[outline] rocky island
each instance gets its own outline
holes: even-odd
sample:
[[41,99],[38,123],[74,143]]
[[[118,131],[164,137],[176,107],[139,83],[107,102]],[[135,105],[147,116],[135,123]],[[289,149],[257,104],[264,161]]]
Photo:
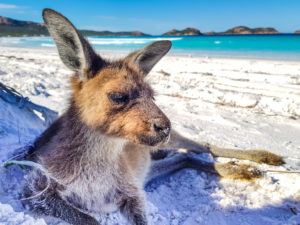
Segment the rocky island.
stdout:
[[186,28],[182,30],[172,29],[172,30],[167,32],[161,35],[164,36],[198,36],[203,35],[198,29],[189,27],[187,28]]
[[219,33],[222,34],[227,35],[242,34],[278,34],[279,32],[274,28],[268,27],[250,28],[246,26],[236,26],[238,27],[234,27],[224,32]]

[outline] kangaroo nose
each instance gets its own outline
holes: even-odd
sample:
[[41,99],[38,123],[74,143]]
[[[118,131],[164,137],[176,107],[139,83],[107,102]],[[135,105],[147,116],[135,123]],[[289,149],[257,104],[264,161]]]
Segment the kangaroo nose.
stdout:
[[170,131],[170,125],[166,124],[166,125],[158,123],[154,123],[153,126],[155,131],[161,135],[165,137],[167,137],[169,135]]

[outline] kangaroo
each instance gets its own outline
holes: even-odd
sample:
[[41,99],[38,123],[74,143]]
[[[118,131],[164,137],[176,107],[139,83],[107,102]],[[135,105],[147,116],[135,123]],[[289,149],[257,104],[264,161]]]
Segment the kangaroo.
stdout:
[[144,79],[154,66],[171,48],[171,41],[158,41],[132,53],[120,60],[112,61],[104,59],[96,53],[88,42],[69,20],[59,13],[50,9],[43,9],[43,18],[47,27],[57,46],[58,52],[62,61],[74,74],[71,78],[71,84],[72,92],[68,108],[41,136],[37,138],[30,152],[25,158],[39,164],[47,171],[46,175],[37,169],[32,169],[29,173],[27,181],[23,191],[23,204],[36,213],[57,217],[71,224],[78,225],[92,225],[101,224],[93,216],[118,210],[134,225],[148,225],[145,207],[145,195],[143,189],[145,183],[158,177],[188,167],[212,172],[224,177],[251,179],[261,176],[259,170],[247,165],[231,164],[206,163],[196,159],[192,155],[178,152],[167,158],[163,150],[156,152],[151,159],[151,153],[158,149],[179,148],[185,148],[196,153],[207,152],[215,156],[220,156],[232,158],[247,159],[261,163],[278,165],[284,162],[281,157],[266,151],[253,150],[249,151],[225,149],[198,143],[188,139],[171,129],[171,123],[169,119],[155,103],[153,91]]

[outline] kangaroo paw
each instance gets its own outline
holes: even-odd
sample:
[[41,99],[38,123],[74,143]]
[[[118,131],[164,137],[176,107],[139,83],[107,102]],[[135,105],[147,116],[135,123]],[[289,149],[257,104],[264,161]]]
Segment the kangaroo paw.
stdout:
[[216,171],[221,177],[233,179],[252,180],[256,179],[261,177],[263,173],[257,168],[249,165],[241,164],[237,164],[233,162],[228,162],[230,163],[216,163],[215,165],[215,169]]
[[259,163],[263,163],[271,165],[273,165],[277,166],[282,165],[285,163],[282,157],[270,152],[263,150],[249,150],[248,153],[249,151],[250,160]]

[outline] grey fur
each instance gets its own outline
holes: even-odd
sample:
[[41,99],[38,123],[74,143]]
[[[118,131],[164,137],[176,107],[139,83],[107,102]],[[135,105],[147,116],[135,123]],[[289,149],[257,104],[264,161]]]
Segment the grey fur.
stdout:
[[[63,115],[45,131],[41,137],[37,139],[31,152],[26,159],[34,161],[39,163],[45,167],[51,176],[51,186],[43,195],[23,201],[24,204],[29,205],[32,210],[38,213],[55,216],[74,224],[96,224],[94,219],[87,214],[92,213],[106,213],[114,211],[120,208],[124,215],[134,224],[147,225],[145,209],[144,195],[142,191],[143,183],[139,183],[129,173],[129,168],[124,167],[122,160],[122,152],[127,141],[116,138],[111,138],[101,134],[99,131],[88,128],[78,117],[77,109],[71,106],[67,112]],[[34,196],[42,191],[46,186],[45,181],[47,180],[37,171],[32,171],[28,177],[28,185],[24,190],[24,197],[26,198]],[[147,167],[147,161],[142,164]]]
[[157,63],[170,49],[172,45],[171,41],[165,40],[163,41],[157,41],[147,46],[142,49],[132,53],[128,56],[127,55],[127,60],[133,64],[137,65],[137,66],[146,76]]
[[78,73],[82,78],[89,77],[102,67],[105,63],[94,51],[90,45],[80,33],[68,19],[59,13],[53,10],[49,9],[43,9],[43,18],[46,25],[57,46],[58,51],[61,59],[64,64],[71,70]]

